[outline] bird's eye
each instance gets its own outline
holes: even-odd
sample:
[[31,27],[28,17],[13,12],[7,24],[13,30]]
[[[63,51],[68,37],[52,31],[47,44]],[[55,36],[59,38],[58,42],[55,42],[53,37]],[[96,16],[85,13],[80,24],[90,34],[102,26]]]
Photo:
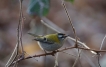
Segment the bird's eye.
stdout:
[[43,39],[46,40],[46,38]]
[[44,40],[47,41],[47,38],[44,37]]

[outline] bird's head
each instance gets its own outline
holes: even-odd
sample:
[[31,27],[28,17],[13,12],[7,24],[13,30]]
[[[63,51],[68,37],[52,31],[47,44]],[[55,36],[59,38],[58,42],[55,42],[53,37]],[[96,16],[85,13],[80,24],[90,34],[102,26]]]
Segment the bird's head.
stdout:
[[63,41],[65,38],[69,36],[70,35],[68,35],[61,33],[57,33],[57,35],[59,39],[59,40]]

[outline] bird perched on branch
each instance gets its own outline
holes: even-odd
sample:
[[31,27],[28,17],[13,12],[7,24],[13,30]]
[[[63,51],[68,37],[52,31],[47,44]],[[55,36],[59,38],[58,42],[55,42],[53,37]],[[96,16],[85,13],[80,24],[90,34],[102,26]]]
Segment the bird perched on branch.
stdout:
[[64,40],[67,39],[65,38],[69,36],[62,33],[49,34],[44,36],[41,36],[30,33],[27,33],[35,37],[34,41],[35,40],[39,42],[38,43],[41,49],[43,50],[50,51],[54,51],[58,49],[63,46]]

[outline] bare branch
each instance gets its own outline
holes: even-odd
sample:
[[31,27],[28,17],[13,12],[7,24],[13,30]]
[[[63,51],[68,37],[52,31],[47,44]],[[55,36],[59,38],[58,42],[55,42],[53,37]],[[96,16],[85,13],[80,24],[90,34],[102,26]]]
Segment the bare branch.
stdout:
[[55,53],[64,51],[70,49],[76,48],[86,50],[98,52],[106,52],[106,50],[101,50],[89,49],[81,47],[77,47],[73,46],[74,47],[70,47],[64,48],[60,50],[55,51],[48,53],[41,54],[32,56],[29,56],[25,58],[20,58],[12,63],[11,65],[12,65],[23,60],[28,59],[35,57],[38,57],[50,55],[54,56]]

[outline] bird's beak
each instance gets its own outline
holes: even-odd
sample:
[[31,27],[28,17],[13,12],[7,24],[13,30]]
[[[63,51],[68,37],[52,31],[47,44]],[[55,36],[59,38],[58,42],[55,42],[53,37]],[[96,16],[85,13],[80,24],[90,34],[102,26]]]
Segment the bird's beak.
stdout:
[[69,36],[70,35],[66,35],[64,36],[65,38]]

